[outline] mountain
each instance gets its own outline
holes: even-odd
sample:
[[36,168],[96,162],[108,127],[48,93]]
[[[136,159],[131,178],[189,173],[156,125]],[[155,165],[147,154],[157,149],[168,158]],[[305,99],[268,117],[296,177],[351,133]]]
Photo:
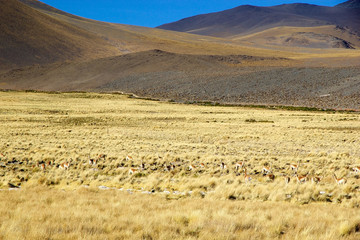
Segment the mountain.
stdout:
[[237,40],[243,42],[250,42],[259,46],[278,46],[283,48],[287,47],[295,49],[300,47],[303,48],[316,48],[325,49],[338,48],[349,49],[360,48],[360,37],[339,26],[325,25],[326,26],[312,27],[289,27],[285,26],[272,28],[252,34],[235,36],[232,37],[233,40]]
[[110,56],[119,53],[117,49],[100,37],[77,27],[53,18],[38,11],[16,0],[1,0],[0,17],[0,65],[3,69],[9,67],[18,67],[35,64],[43,64],[64,61],[96,58]]
[[179,33],[158,29],[102,22],[84,18],[67,13],[35,0],[1,0],[0,17],[0,72],[15,68],[37,64],[50,64],[55,62],[74,61],[81,61],[155,49],[171,52],[201,54],[250,54],[260,56],[284,56],[289,54],[245,46],[238,43],[210,37],[198,36],[191,34]]
[[[298,105],[328,108],[347,108],[358,109],[360,87],[359,83],[360,67],[288,67],[292,60],[277,58],[268,58],[239,55],[229,55],[225,56],[215,55],[178,54],[157,50],[152,50],[111,57],[98,59],[75,63],[60,63],[44,66],[30,67],[14,70],[0,75],[0,84],[3,88],[24,90],[29,89],[51,91],[86,91],[107,92],[118,91],[132,93],[140,96],[181,101],[215,101],[225,103]],[[278,66],[266,66],[269,62]]]
[[336,7],[347,8],[352,8],[354,9],[358,8],[356,9],[360,8],[360,0],[349,0],[349,1],[336,5]]
[[34,0],[19,0],[19,2],[21,2],[33,8],[38,10],[43,11],[50,13],[55,13],[65,15],[72,18],[80,19],[80,20],[84,18],[62,11],[51,6],[41,2],[42,1]]
[[[326,13],[343,11],[348,14],[357,10],[338,7],[330,8],[302,4],[286,5],[264,8],[245,6],[229,11],[248,23],[234,22],[234,16],[229,14],[225,23],[223,14],[218,12],[218,19],[210,19],[214,25],[219,21],[219,26],[209,26],[209,31],[226,32],[227,38],[223,38],[135,26],[102,22],[76,16],[51,7],[36,0],[1,0],[3,4],[0,10],[0,54],[1,68],[8,68],[0,71],[0,88],[19,90],[29,89],[51,91],[87,91],[108,92],[117,91],[133,93],[137,95],[182,101],[211,101],[252,104],[273,104],[311,106],[330,108],[358,108],[360,87],[359,83],[360,69],[359,37],[347,27],[331,25],[326,20],[315,20],[308,16],[315,15],[325,18]],[[300,26],[273,27],[290,21]],[[352,16],[337,16],[344,21]],[[310,27],[303,27],[301,23],[307,23]],[[251,18],[258,13],[259,19]],[[245,17],[238,13],[246,13]]]
[[179,21],[162,25],[157,28],[204,35],[230,38],[234,36],[243,35],[259,32],[272,28],[285,26],[300,27],[312,27],[328,25],[334,25],[346,28],[353,32],[360,32],[360,9],[353,9],[338,7],[327,7],[308,4],[296,3],[298,4],[286,4],[270,7],[259,7],[248,5],[240,6],[232,9],[219,12],[199,15],[183,19]]
[[59,21],[75,26],[100,37],[118,49],[123,54],[132,53],[157,49],[169,52],[173,52],[183,54],[215,54],[219,55],[232,54],[263,56],[287,57],[293,53],[278,51],[273,51],[269,49],[257,48],[253,46],[248,46],[238,42],[234,41],[216,38],[208,36],[202,36],[179,32],[170,31],[154,28],[135,26],[123,24],[117,24],[97,21],[73,15],[54,8],[36,0],[18,0],[21,2]]
[[150,82],[156,81],[152,88],[158,88],[162,83],[173,84],[191,79],[190,75],[207,76],[214,74],[216,72],[225,72],[237,65],[241,64],[246,67],[251,63],[271,61],[273,65],[277,61],[279,65],[290,60],[279,58],[256,57],[243,55],[207,55],[179,54],[156,50],[147,51],[127,54],[123,55],[80,62],[57,63],[48,65],[16,69],[0,75],[0,82],[2,87],[12,89],[27,89],[65,91],[85,90],[90,91],[100,88],[112,82],[116,82],[120,80],[124,81],[122,85],[123,89],[127,86],[133,86],[147,88]]

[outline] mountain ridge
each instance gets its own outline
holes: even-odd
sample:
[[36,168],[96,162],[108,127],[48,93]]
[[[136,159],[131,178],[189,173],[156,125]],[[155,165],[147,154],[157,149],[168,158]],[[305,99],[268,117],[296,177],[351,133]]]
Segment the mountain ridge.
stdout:
[[[0,81],[2,88],[22,90],[62,91],[123,92],[135,94],[139,96],[157,98],[165,100],[170,99],[181,102],[187,101],[214,101],[222,103],[243,104],[270,104],[308,106],[324,108],[345,108],[358,109],[359,93],[360,86],[358,80],[360,76],[359,66],[339,68],[309,67],[290,67],[282,64],[293,60],[274,58],[266,58],[237,55],[230,56],[179,54],[155,50],[140,52],[76,63],[57,63],[46,66],[30,67],[11,71],[5,74],[0,74]],[[268,61],[281,63],[276,67],[255,64]],[[320,97],[324,95],[328,96],[326,98]]]
[[337,7],[329,7],[300,3],[293,4],[285,4],[269,7],[260,7],[249,5],[243,5],[230,9],[218,12],[198,15],[176,21],[158,26],[157,28],[175,31],[188,32],[196,34],[213,36],[218,37],[230,37],[234,35],[247,34],[258,32],[275,27],[285,26],[304,27],[312,27],[326,25],[338,25],[343,27],[347,27],[352,31],[359,32],[360,28],[360,9],[352,9]]
[[18,67],[35,64],[45,64],[60,61],[78,60],[91,58],[106,57],[117,53],[117,49],[98,36],[72,25],[59,21],[32,8],[16,0],[1,0],[2,4],[0,11],[0,42],[2,43],[0,47],[0,56],[1,65],[7,66]]
[[360,8],[360,0],[350,0],[348,1],[347,1],[343,3],[341,3],[335,6],[335,7],[348,8]]

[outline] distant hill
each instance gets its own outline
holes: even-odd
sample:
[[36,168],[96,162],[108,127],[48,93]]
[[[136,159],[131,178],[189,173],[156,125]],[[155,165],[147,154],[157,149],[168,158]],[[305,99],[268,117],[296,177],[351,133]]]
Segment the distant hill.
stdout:
[[360,48],[360,37],[350,32],[346,29],[338,26],[326,25],[325,26],[313,27],[276,27],[252,34],[235,36],[231,39],[248,42],[258,45],[256,46],[275,46],[299,48],[319,48],[323,49],[338,48],[349,49]]
[[96,35],[62,21],[55,19],[36,10],[16,0],[1,0],[0,15],[0,70],[5,68],[18,67],[35,64],[46,64],[55,62],[104,57],[120,53],[117,49],[103,39]]
[[[288,60],[280,58],[272,58],[257,57],[242,55],[205,55],[179,54],[167,52],[159,50],[151,50],[118,56],[98,59],[76,63],[71,62],[65,63],[58,63],[49,65],[33,67],[27,67],[11,71],[0,76],[0,82],[3,88],[53,90],[63,91],[86,90],[93,90],[119,79],[134,79],[122,86],[133,85],[140,87],[148,86],[147,81],[151,79],[143,76],[150,74],[157,79],[157,84],[152,85],[155,89],[170,79],[178,78],[175,83],[183,78],[187,79],[187,74],[191,72],[197,75],[206,74],[203,76],[209,76],[215,72],[223,72],[232,68],[231,65],[244,64],[250,62],[259,62],[270,61],[274,63]],[[140,82],[135,79],[140,77]]]
[[270,7],[259,7],[248,5],[240,6],[232,9],[219,12],[199,15],[183,19],[176,22],[165,24],[157,28],[192,33],[196,34],[230,38],[234,36],[250,34],[263,31],[271,28],[284,26],[301,27],[312,27],[328,25],[334,25],[349,29],[348,31],[360,33],[360,9],[339,7],[327,7],[308,4],[296,3],[298,4],[286,4]]
[[360,0],[349,0],[349,1],[336,5],[336,7],[347,8],[360,8]]
[[[360,67],[289,67],[287,63],[292,60],[276,58],[268,58],[239,55],[230,55],[226,56],[216,55],[175,54],[158,50],[152,50],[119,56],[92,60],[86,62],[72,63],[58,63],[46,66],[28,67],[11,71],[0,75],[0,87],[11,89],[30,89],[50,91],[118,91],[132,93],[141,96],[182,101],[215,101],[225,103],[268,104],[311,106],[330,108],[358,108],[360,86],[359,81]],[[277,67],[266,66],[263,62],[280,63]]]
[[169,31],[161,29],[121,24],[117,24],[97,21],[73,15],[57,9],[36,0],[18,0],[25,4],[47,15],[60,21],[77,27],[91,33],[95,34],[114,46],[123,54],[125,54],[157,49],[170,52],[185,54],[206,54],[213,55],[240,54],[245,55],[287,57],[292,54],[288,52],[273,51],[268,49],[258,48],[251,46],[245,46],[240,43],[226,39],[215,38],[208,36],[202,36],[179,32]]

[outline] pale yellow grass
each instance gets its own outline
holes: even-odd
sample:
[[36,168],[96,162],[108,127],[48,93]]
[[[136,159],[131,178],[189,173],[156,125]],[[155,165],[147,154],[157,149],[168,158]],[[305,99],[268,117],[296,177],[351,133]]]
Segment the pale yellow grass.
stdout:
[[[74,93],[55,94],[12,92],[0,92],[0,152],[6,156],[1,158],[0,179],[0,197],[3,211],[0,228],[2,238],[48,238],[52,239],[75,238],[130,238],[167,239],[171,238],[237,239],[285,237],[291,239],[334,239],[341,237],[355,239],[359,236],[358,215],[360,178],[351,171],[351,167],[360,165],[360,116],[356,113],[346,113],[270,110],[235,107],[218,107],[187,105],[132,99],[116,94]],[[316,185],[311,183],[297,184],[293,176],[289,184],[285,184],[281,175],[291,176],[290,163],[301,162],[298,174],[307,174],[309,178],[313,176],[323,176],[321,183]],[[245,161],[248,172],[254,179],[248,184],[244,183],[243,172],[234,170],[237,161]],[[264,165],[271,165],[276,178],[272,182],[260,173]],[[93,159],[99,154],[107,154],[106,160],[101,160],[97,166],[89,166],[89,154]],[[338,177],[346,177],[348,181],[344,186],[337,186],[332,176],[335,172]],[[128,172],[130,168],[138,168],[142,162],[148,165],[145,170],[130,176]],[[39,168],[38,163],[51,160],[56,164],[43,171]],[[67,172],[55,166],[68,160],[72,164]],[[21,185],[21,191],[8,192],[9,185]],[[168,172],[161,165],[177,164],[176,169]],[[125,190],[98,190],[99,185]],[[187,171],[190,164],[197,166],[196,171]],[[142,195],[141,191],[154,191],[153,195]],[[226,163],[227,169],[219,169],[220,162]],[[128,154],[134,157],[132,161],[125,160]],[[13,159],[23,164],[9,164]],[[199,163],[205,163],[205,168],[201,169]],[[127,189],[134,194],[129,196]]]
[[288,203],[238,202],[204,199],[200,200],[186,199],[170,201],[160,196],[153,196],[137,194],[132,195],[115,190],[107,191],[92,189],[79,189],[75,191],[64,191],[34,188],[23,191],[0,193],[0,200],[1,206],[7,206],[0,208],[0,238],[5,239],[279,239],[359,239],[359,234],[355,232],[360,226],[359,209],[352,209],[342,208],[335,205],[319,204],[300,206]]

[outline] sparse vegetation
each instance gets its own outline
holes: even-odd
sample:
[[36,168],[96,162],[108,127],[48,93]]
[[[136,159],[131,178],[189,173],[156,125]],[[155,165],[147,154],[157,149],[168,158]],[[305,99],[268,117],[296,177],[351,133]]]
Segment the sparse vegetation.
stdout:
[[[149,239],[190,238],[210,239],[229,238],[239,239],[266,238],[358,239],[359,234],[360,178],[352,168],[360,164],[360,151],[358,147],[360,122],[359,113],[351,113],[273,110],[254,108],[188,105],[133,99],[118,94],[68,93],[51,94],[27,92],[0,92],[0,190],[0,202],[5,208],[0,208],[0,238],[11,239],[118,238]],[[346,178],[346,184],[336,184],[333,174],[338,178]],[[299,184],[296,175],[306,177],[307,181]],[[67,170],[58,168],[67,161],[70,165]],[[251,179],[246,183],[244,176],[245,169]],[[284,176],[290,177],[290,182],[286,184]],[[316,183],[310,180],[316,177],[320,180]]]

